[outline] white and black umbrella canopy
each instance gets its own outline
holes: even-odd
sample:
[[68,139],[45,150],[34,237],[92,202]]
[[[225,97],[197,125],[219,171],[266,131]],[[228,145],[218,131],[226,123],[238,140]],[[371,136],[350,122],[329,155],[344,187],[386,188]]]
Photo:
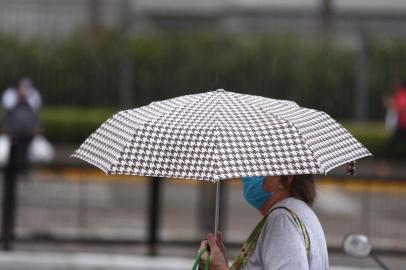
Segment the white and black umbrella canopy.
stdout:
[[188,95],[166,100],[154,102],[146,106],[120,112],[111,117],[88,138],[72,156],[82,159],[98,167],[109,174],[121,174],[206,180],[215,181],[246,176],[310,174],[324,174],[335,167],[372,154],[344,128],[324,112],[300,107],[294,102],[236,93],[220,90],[200,94]]

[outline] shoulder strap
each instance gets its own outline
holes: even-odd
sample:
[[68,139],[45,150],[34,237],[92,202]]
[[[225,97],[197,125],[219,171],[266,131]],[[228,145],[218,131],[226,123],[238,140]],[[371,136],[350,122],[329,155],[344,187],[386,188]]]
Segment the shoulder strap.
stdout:
[[310,240],[308,232],[305,225],[298,215],[291,209],[286,207],[277,207],[273,209],[266,215],[269,215],[273,210],[280,209],[284,209],[288,211],[292,217],[297,227],[302,234],[303,235],[306,251],[307,257],[309,260],[310,252]]
[[235,258],[230,270],[238,270],[245,266],[247,262],[249,257],[253,251],[255,247],[264,226],[266,222],[267,216],[275,210],[280,209],[284,209],[288,211],[292,217],[300,232],[303,234],[305,245],[307,257],[309,260],[310,250],[310,242],[308,233],[304,224],[298,215],[294,211],[289,208],[285,207],[277,207],[272,209],[263,217],[253,230],[244,244],[240,250],[240,254]]

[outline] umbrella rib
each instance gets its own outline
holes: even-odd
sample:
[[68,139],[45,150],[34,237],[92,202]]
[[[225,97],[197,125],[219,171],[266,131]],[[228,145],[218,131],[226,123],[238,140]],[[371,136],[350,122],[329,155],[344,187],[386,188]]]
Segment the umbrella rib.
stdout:
[[[175,106],[167,111],[163,112],[160,111],[159,115],[146,121],[138,126],[134,131],[132,135],[130,140],[124,145],[122,149],[126,149],[132,144],[136,136],[138,131],[145,127],[147,125],[158,120],[168,114],[172,113],[176,110],[180,110],[187,106],[201,102],[203,100],[208,97],[203,94],[207,94],[206,93],[202,93],[202,94],[195,95],[191,94],[192,95],[185,95],[181,97],[192,97],[195,99],[191,102],[188,101],[190,100],[185,100],[185,102],[181,105],[179,105]],[[124,150],[122,150],[114,162],[112,162],[107,171],[107,174],[111,174],[113,170],[111,169],[114,167],[119,163],[119,159],[123,156]],[[182,98],[180,97],[176,97],[178,98],[173,98],[175,99]],[[152,101],[150,105],[154,103]],[[133,175],[133,173],[130,174]]]
[[[325,169],[325,174],[327,175],[328,172],[337,167],[348,163],[352,161],[354,161],[354,159],[345,159],[344,161],[340,162],[333,166],[330,166]],[[357,159],[359,159],[370,156],[374,156],[368,151],[368,153],[364,153],[364,154],[358,156]]]
[[[214,168],[213,176],[216,175],[218,175],[219,171],[219,167],[220,167],[218,163],[220,161],[219,156],[219,150],[220,152],[219,145],[219,135],[218,137],[220,127],[218,123],[218,113],[219,109],[218,102],[219,95],[223,93],[220,92],[220,94],[217,94],[216,97],[215,112],[214,117],[215,119],[214,124],[215,122],[214,129],[214,135],[215,155],[214,157],[215,161],[213,166]],[[212,177],[213,179],[214,182],[214,177]]]
[[[108,128],[108,125],[114,125],[119,123],[121,125],[128,125],[123,121],[117,119],[121,112],[115,114],[105,121],[94,133],[89,136],[79,149],[76,150],[70,157],[80,158],[81,159],[103,170],[107,174],[108,170],[112,163],[109,157],[113,158],[114,160],[114,156],[111,152],[113,149],[120,153],[117,148],[117,142],[111,142],[114,146],[110,145],[110,152],[101,146],[103,142],[103,139],[108,139],[112,135],[120,138],[120,140],[124,140],[124,137],[119,133],[121,132],[126,133],[125,129],[120,128],[120,132],[114,132]],[[90,158],[88,155],[92,156],[94,158]],[[97,133],[97,136],[93,135]]]
[[81,159],[98,168],[102,170],[106,175],[108,174],[108,170],[99,162],[93,160],[79,153],[74,153],[76,154],[73,154],[69,157],[73,157]]
[[[295,125],[291,123],[292,122],[288,120],[281,117],[274,113],[269,110],[264,110],[264,108],[260,106],[259,105],[259,109],[266,114],[269,114],[276,118],[284,121],[288,123],[296,132],[300,137],[300,138],[304,143],[307,147],[308,150],[311,151],[313,157],[315,161],[316,161],[319,168],[319,173],[322,169],[324,173],[324,170],[323,166],[321,163],[319,159],[313,150],[308,144],[306,140],[304,138],[303,134],[297,129]],[[287,105],[281,104],[285,106]],[[278,102],[280,103],[279,100]]]

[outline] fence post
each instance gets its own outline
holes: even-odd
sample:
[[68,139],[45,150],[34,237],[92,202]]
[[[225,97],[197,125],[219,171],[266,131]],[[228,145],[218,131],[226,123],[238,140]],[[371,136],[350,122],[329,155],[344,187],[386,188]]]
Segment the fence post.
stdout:
[[150,182],[149,206],[148,211],[149,209],[148,239],[148,256],[157,256],[157,245],[159,240],[158,236],[160,217],[160,189],[161,181],[158,177],[154,177]]
[[133,18],[136,14],[132,9],[131,2],[128,0],[121,0],[120,4],[121,12],[121,23],[120,27],[121,33],[121,53],[119,61],[120,61],[120,75],[119,96],[119,100],[121,108],[126,109],[133,107],[134,97],[134,70],[135,70],[132,57],[128,50],[128,43],[131,32],[131,29],[134,18]]
[[78,184],[79,191],[78,194],[79,195],[77,209],[77,225],[78,229],[85,228],[88,226],[88,188],[89,184],[88,181],[80,181]]
[[103,4],[101,0],[88,0],[88,4],[89,29],[92,35],[95,36],[99,35],[102,28],[101,16],[102,9],[101,11],[102,7],[101,5]]
[[332,0],[319,0],[320,18],[321,23],[320,24],[321,33],[323,38],[328,38],[331,34],[331,33],[333,26],[334,6],[332,2]]
[[356,77],[355,94],[355,104],[354,102],[355,119],[358,121],[363,121],[367,120],[368,110],[368,61],[367,44],[368,40],[367,33],[365,29],[361,28],[358,35],[358,43],[357,54],[355,62]]
[[371,202],[371,191],[369,187],[369,183],[365,182],[369,180],[363,180],[364,187],[363,188],[362,195],[361,222],[360,227],[361,225],[361,232],[368,236],[370,235],[370,222]]
[[[17,187],[17,167],[15,162],[9,162],[9,163],[4,170],[3,177],[3,191],[2,214],[2,250],[8,251],[13,249],[14,234],[15,226],[16,207]],[[15,154],[16,149],[14,145],[12,145],[10,151],[10,157]]]

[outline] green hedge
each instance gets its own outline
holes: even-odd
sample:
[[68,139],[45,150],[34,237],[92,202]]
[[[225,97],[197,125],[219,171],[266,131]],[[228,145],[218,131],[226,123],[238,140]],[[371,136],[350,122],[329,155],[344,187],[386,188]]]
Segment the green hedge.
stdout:
[[367,122],[363,123],[349,122],[344,121],[342,123],[345,128],[356,138],[369,149],[372,154],[376,156],[383,156],[385,153],[385,147],[390,137],[389,131],[385,129],[384,124],[380,122]]
[[73,143],[77,144],[83,141],[117,110],[112,109],[105,109],[95,108],[91,109],[77,108],[70,108],[66,107],[62,108],[48,107],[42,110],[40,114],[43,128],[46,136],[54,143]]
[[61,41],[19,40],[10,36],[0,35],[0,90],[12,85],[22,76],[31,76],[42,93],[46,107],[41,113],[45,130],[52,141],[59,143],[80,143],[119,107],[120,61],[125,54],[134,66],[135,81],[133,107],[140,106],[156,100],[221,88],[233,91],[294,100],[302,106],[323,110],[338,119],[343,119],[345,126],[376,155],[381,155],[389,135],[377,121],[383,119],[382,96],[391,90],[394,80],[406,77],[406,44],[405,40],[385,39],[371,39],[367,46],[368,60],[368,117],[372,122],[360,125],[349,122],[354,114],[355,56],[354,48],[338,43],[322,44],[312,40],[292,36],[264,34],[234,35],[213,33],[142,35],[133,37],[124,44],[116,33],[111,32],[92,39],[81,33]]
[[[46,107],[41,112],[41,116],[44,128],[45,134],[53,143],[76,144],[78,145],[82,142],[98,127],[118,110],[113,108],[109,109],[97,108],[90,109],[80,108],[58,108]],[[389,137],[389,133],[385,129],[382,123],[377,122],[357,123],[345,121],[341,122],[345,127],[376,156],[380,156],[383,154],[385,145]]]
[[[96,106],[119,107],[119,96],[120,60],[123,54],[127,55],[133,64],[135,81],[133,107],[146,104],[153,100],[220,88],[277,98],[292,99],[304,106],[322,110],[340,119],[351,119],[354,113],[354,90],[355,84],[354,65],[355,53],[353,48],[340,44],[321,44],[316,41],[290,36],[264,34],[238,35],[230,35],[207,33],[159,35],[142,35],[134,37],[125,43],[120,42],[120,37],[113,31],[92,39],[81,33],[64,40],[51,42],[34,40],[30,41],[21,41],[9,36],[0,36],[0,90],[13,85],[18,78],[25,75],[32,77],[44,96],[45,104],[52,106]],[[369,64],[369,86],[368,91],[369,119],[376,120],[383,119],[384,111],[382,104],[382,95],[390,89],[390,82],[406,75],[406,43],[400,40],[371,40],[368,46]]]

